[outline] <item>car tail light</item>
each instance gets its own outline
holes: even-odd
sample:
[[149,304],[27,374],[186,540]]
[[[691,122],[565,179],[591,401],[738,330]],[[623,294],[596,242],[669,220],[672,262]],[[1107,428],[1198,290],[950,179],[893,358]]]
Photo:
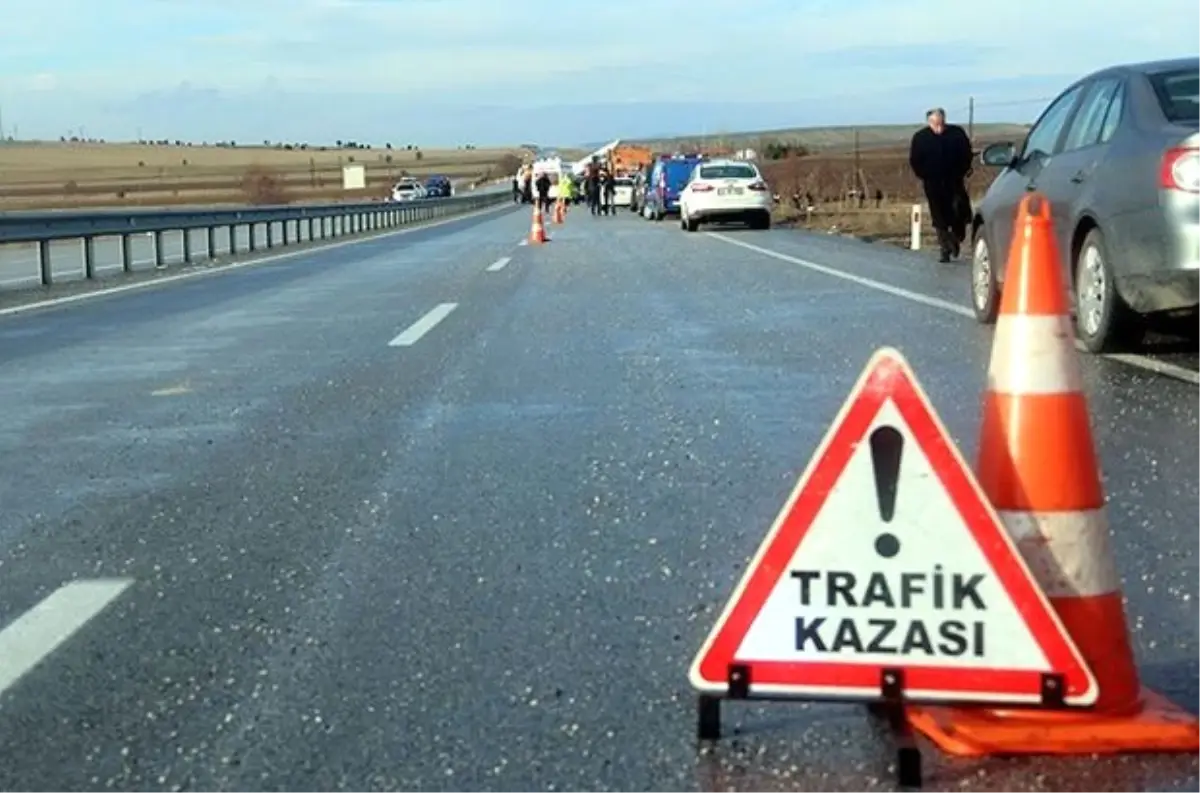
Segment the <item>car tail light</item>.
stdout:
[[707,192],[712,190],[714,188],[710,185],[705,183],[697,183],[692,186],[692,190],[695,192]]
[[767,191],[768,185],[763,181],[756,181],[747,186],[749,190],[756,191]]
[[1160,171],[1160,188],[1178,190],[1194,193],[1200,193],[1200,148],[1176,147],[1167,151],[1163,158]]

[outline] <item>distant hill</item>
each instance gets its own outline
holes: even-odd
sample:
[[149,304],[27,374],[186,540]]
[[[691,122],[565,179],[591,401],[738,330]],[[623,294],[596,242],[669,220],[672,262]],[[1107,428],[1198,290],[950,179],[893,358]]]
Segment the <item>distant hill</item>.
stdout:
[[[645,139],[630,139],[624,142],[646,145],[656,150],[671,150],[688,146],[757,147],[771,141],[794,145],[801,145],[813,151],[829,151],[853,149],[857,130],[860,148],[883,148],[906,144],[918,127],[910,124],[897,125],[852,126],[795,128],[703,135],[690,135]],[[1028,125],[1009,123],[975,124],[974,134],[975,140],[1021,139],[1029,129]],[[606,141],[582,146],[591,150],[603,145]]]

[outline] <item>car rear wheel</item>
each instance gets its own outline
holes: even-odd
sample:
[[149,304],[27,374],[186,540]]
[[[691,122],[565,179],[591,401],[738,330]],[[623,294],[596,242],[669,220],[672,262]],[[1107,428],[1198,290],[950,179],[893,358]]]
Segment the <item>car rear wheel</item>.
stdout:
[[972,305],[976,319],[980,324],[990,325],[996,321],[1000,299],[1000,291],[994,268],[985,228],[981,226],[976,230],[971,267],[972,289]]
[[1138,317],[1129,309],[1115,289],[1110,262],[1102,233],[1097,227],[1088,232],[1076,258],[1075,267],[1075,306],[1077,335],[1090,353],[1111,352],[1124,345],[1135,344],[1139,341],[1144,328]]
[[696,232],[699,227],[699,221],[690,217],[685,215],[681,211],[681,224],[684,229],[689,232]]

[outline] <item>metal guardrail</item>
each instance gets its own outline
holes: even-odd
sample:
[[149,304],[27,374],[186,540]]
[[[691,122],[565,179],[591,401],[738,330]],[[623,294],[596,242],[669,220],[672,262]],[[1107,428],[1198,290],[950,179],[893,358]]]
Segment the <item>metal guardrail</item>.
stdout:
[[[37,261],[41,284],[48,287],[54,281],[51,257],[51,242],[80,240],[83,274],[88,280],[96,277],[96,241],[105,237],[119,240],[119,254],[123,271],[134,271],[132,238],[152,234],[155,267],[166,266],[164,236],[178,236],[184,265],[198,260],[194,231],[205,232],[200,256],[210,260],[218,257],[220,231],[227,235],[221,256],[231,256],[305,242],[314,242],[407,225],[499,205],[510,200],[508,193],[488,191],[446,198],[395,203],[377,202],[200,209],[186,208],[140,210],[32,211],[0,212],[0,250],[14,243],[37,244]],[[247,228],[247,244],[239,250],[237,229]]]

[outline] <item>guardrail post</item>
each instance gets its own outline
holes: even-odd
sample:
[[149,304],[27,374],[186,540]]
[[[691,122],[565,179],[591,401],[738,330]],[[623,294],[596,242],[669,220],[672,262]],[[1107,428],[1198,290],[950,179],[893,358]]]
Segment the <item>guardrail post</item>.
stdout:
[[190,264],[193,258],[191,234],[191,229],[183,229],[181,232],[182,235],[181,242],[183,261],[184,264]]
[[86,279],[91,280],[95,278],[95,238],[92,236],[85,236],[82,241],[82,250],[84,273]]
[[211,260],[216,257],[216,228],[210,225],[206,230],[206,246],[208,259]]
[[236,225],[231,224],[227,227],[228,243],[228,254],[231,256],[236,253]]
[[247,224],[248,236],[248,251],[255,252],[258,248],[256,230],[256,224],[252,221]]
[[130,233],[125,233],[120,236],[120,243],[122,259],[122,268],[124,273],[131,273],[133,270],[132,238]]
[[265,234],[266,248],[270,249],[274,247],[274,224],[272,221],[268,220],[265,225]]
[[50,241],[47,239],[39,240],[38,247],[38,252],[39,274],[42,286],[50,286],[53,281]]
[[165,267],[165,262],[163,250],[164,231],[158,230],[153,233],[154,255],[154,263],[156,270]]

